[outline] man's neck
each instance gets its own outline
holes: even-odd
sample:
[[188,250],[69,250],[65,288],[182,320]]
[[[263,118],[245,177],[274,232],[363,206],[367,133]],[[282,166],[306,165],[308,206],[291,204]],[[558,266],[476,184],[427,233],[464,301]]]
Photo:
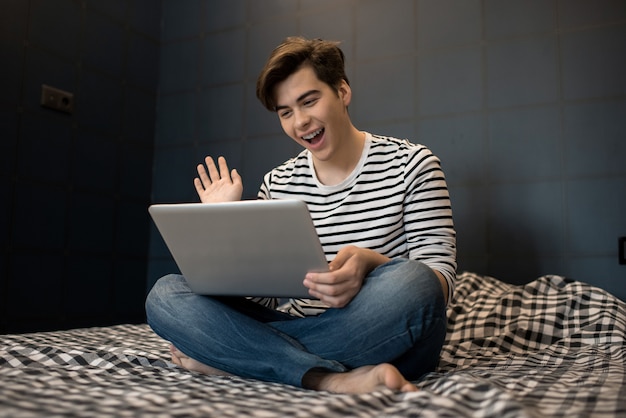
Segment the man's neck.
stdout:
[[365,133],[357,130],[356,128],[352,127],[339,148],[335,152],[332,158],[326,161],[321,161],[314,159],[314,164],[317,177],[322,184],[330,186],[339,184],[347,178],[356,167],[361,157],[365,141]]

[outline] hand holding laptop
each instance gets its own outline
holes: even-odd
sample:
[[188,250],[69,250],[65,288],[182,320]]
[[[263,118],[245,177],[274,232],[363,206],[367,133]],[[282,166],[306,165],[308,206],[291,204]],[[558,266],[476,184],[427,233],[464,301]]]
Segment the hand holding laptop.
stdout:
[[309,289],[309,294],[323,301],[330,306],[339,308],[347,306],[360,290],[363,284],[364,278],[377,266],[389,261],[388,257],[369,249],[348,245],[340,250],[329,266],[329,271],[323,272],[309,272],[305,277],[303,285]]
[[230,171],[225,158],[220,156],[218,159],[219,168],[216,166],[212,157],[208,156],[205,158],[206,168],[202,163],[197,166],[198,176],[194,180],[194,184],[198,195],[202,203],[212,203],[241,200],[243,189],[242,179],[236,169]]

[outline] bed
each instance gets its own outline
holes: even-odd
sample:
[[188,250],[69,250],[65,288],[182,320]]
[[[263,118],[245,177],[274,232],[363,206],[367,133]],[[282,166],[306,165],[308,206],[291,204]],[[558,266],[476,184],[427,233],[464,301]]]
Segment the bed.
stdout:
[[456,295],[449,305],[448,333],[438,368],[418,381],[419,392],[404,394],[384,390],[364,395],[337,395],[234,377],[206,376],[186,371],[169,362],[168,345],[143,324],[0,336],[0,416],[195,416],[218,417],[414,417],[422,416],[461,417],[626,416],[626,303],[597,288],[558,276],[543,276],[525,285],[512,285],[484,275],[465,273],[459,275]]

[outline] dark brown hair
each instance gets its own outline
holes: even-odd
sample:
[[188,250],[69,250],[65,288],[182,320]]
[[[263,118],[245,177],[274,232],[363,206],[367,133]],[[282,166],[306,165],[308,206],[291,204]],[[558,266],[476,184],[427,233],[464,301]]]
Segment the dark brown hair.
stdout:
[[259,76],[257,80],[256,91],[257,97],[268,110],[276,111],[275,87],[304,65],[310,65],[319,80],[327,84],[337,92],[342,80],[349,82],[345,73],[345,59],[343,51],[338,47],[339,43],[317,39],[308,39],[301,37],[288,37],[278,46],[274,49]]

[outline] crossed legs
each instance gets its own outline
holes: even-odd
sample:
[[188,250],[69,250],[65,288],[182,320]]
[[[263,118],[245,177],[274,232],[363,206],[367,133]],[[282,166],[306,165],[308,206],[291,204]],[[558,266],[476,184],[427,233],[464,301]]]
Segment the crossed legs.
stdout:
[[158,334],[172,343],[172,361],[182,367],[206,374],[232,374],[295,385],[313,389],[348,393],[369,392],[382,388],[404,391],[417,390],[410,381],[435,367],[445,334],[445,307],[439,282],[429,269],[420,263],[398,260],[379,267],[369,277],[361,292],[346,308],[329,310],[318,317],[294,318],[238,298],[219,299],[192,294],[181,276],[167,276],[159,281],[148,297],[146,305],[149,323]]

